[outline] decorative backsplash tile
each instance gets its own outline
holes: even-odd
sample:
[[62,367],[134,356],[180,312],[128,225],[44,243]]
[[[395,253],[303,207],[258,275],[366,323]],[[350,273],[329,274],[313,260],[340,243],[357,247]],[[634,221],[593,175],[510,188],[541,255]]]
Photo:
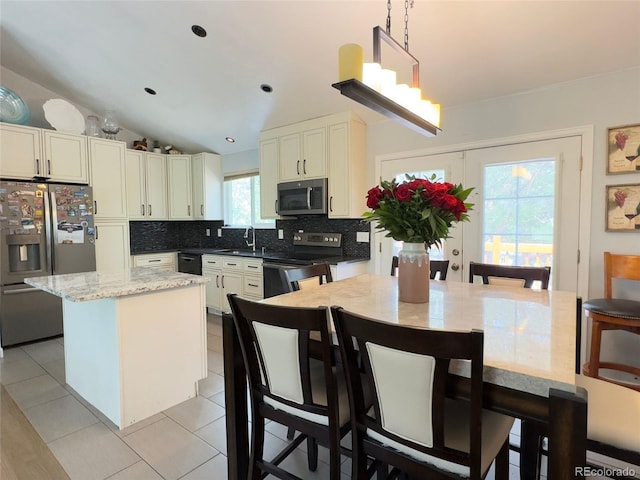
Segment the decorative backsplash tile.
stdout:
[[[223,221],[130,221],[130,248],[132,254],[155,251],[174,250],[185,248],[248,248],[244,237],[245,229],[223,227]],[[370,232],[370,225],[359,219],[329,219],[325,216],[309,215],[292,219],[276,220],[276,229],[256,229],[255,234],[257,251],[264,246],[268,251],[291,252],[293,248],[293,234],[301,230],[307,232],[343,233],[343,255],[370,258],[370,244],[356,242],[356,232]],[[278,229],[283,229],[284,240],[278,240]],[[222,237],[217,237],[217,231],[222,227]],[[210,236],[206,236],[206,229],[210,229]]]

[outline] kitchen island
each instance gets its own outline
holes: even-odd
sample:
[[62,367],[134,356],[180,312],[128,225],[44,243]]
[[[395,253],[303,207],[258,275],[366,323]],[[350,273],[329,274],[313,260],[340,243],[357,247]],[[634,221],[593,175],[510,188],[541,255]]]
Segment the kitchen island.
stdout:
[[205,277],[143,267],[112,273],[91,272],[28,278],[26,283],[63,298],[63,322],[66,383],[121,429],[197,395],[199,381],[207,376],[206,340]]

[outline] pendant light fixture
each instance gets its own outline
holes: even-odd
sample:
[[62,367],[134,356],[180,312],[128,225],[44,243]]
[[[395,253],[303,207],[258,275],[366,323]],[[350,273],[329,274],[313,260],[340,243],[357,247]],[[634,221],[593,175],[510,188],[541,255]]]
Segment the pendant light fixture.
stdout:
[[[404,47],[391,37],[391,0],[387,0],[387,14],[386,31],[377,25],[373,30],[373,63],[363,63],[362,46],[354,44],[343,45],[339,51],[339,82],[332,85],[344,95],[426,136],[435,136],[440,127],[440,106],[422,98],[419,79],[419,61],[409,53],[408,42],[408,11],[410,0],[405,0],[405,24]],[[383,41],[404,57],[413,65],[412,85],[396,84],[396,71],[381,68],[381,41]]]

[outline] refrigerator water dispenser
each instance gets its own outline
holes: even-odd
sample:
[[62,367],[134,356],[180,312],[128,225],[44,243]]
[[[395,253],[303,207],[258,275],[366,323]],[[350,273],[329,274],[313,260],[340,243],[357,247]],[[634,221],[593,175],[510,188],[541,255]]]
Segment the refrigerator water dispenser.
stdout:
[[24,272],[37,271],[41,269],[40,260],[41,256],[40,253],[41,237],[38,235],[7,235],[7,240],[9,264],[9,272],[13,273]]

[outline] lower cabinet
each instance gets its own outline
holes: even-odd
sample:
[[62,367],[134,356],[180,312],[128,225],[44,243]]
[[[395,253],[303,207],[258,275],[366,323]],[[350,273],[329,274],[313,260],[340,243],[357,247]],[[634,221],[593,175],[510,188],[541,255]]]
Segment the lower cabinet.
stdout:
[[106,272],[124,270],[129,269],[130,250],[129,249],[129,228],[128,221],[101,221],[96,219],[95,224],[96,232],[95,236],[96,266],[96,271],[101,272]]
[[369,273],[369,261],[361,261],[359,262],[342,262],[335,265],[330,266],[332,277],[334,281],[342,280],[348,278],[359,275]]
[[156,253],[133,255],[132,257],[132,267],[150,267],[169,270],[170,271],[176,271],[176,253],[172,252],[168,252],[164,253]]
[[233,293],[256,300],[263,298],[262,291],[262,260],[244,260],[240,257],[230,256],[208,255],[204,254],[202,258],[202,275],[208,277],[209,281],[206,285],[206,304],[213,314],[230,311],[227,295]]

